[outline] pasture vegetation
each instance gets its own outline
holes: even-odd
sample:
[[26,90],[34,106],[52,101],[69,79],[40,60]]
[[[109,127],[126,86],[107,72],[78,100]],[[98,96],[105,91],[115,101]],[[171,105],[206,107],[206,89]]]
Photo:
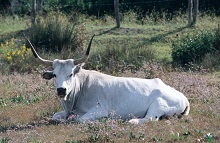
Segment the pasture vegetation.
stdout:
[[[27,25],[27,18],[23,18],[16,16],[12,17],[14,16],[6,16],[0,15],[0,30],[1,36],[3,35],[7,35],[7,34],[16,32],[21,30],[26,29]],[[2,43],[2,39],[1,37],[1,41]]]
[[[89,39],[93,33],[97,34],[94,40],[90,57],[85,66],[88,69],[95,69],[110,74],[121,76],[147,78],[160,78],[166,83],[184,93],[190,101],[191,109],[189,116],[181,118],[175,117],[164,119],[158,122],[150,122],[143,125],[132,125],[120,120],[100,119],[99,121],[85,124],[63,123],[49,122],[49,118],[56,112],[61,109],[60,99],[56,97],[53,82],[44,80],[40,75],[41,71],[45,68],[37,63],[33,57],[23,37],[19,31],[24,30],[28,27],[25,23],[30,19],[26,18],[15,18],[8,16],[0,18],[6,21],[0,20],[0,79],[0,142],[4,143],[11,142],[64,142],[69,143],[92,142],[197,142],[220,142],[220,80],[219,65],[218,56],[212,53],[208,53],[213,59],[209,61],[206,55],[205,60],[210,63],[207,70],[202,67],[205,61],[194,63],[186,70],[181,67],[172,67],[172,51],[171,47],[186,37],[191,35],[195,35],[199,32],[207,31],[212,32],[217,30],[220,18],[215,16],[206,14],[200,14],[196,27],[190,28],[187,27],[187,18],[185,14],[178,14],[171,20],[165,20],[165,17],[156,18],[152,16],[146,17],[141,20],[137,20],[135,13],[129,12],[124,15],[121,23],[122,27],[118,29],[114,28],[115,23],[113,17],[105,15],[100,19],[80,15],[78,27],[82,33],[78,35],[81,39],[83,45],[87,45],[86,38]],[[49,59],[66,57],[65,51],[55,53],[51,53],[41,50],[42,57]],[[74,53],[68,50],[68,58],[80,57],[80,52]],[[9,29],[11,23],[13,23],[13,27]]]

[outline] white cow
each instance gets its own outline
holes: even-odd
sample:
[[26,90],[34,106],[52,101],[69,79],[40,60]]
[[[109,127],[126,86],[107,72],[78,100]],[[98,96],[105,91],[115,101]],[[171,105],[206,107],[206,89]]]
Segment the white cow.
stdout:
[[48,80],[54,78],[57,94],[62,100],[62,106],[65,111],[55,113],[52,118],[54,120],[64,121],[68,120],[71,116],[76,115],[72,120],[78,122],[83,122],[92,121],[104,117],[128,119],[130,123],[138,124],[153,120],[156,121],[163,115],[171,116],[176,115],[189,115],[190,106],[186,97],[180,92],[165,84],[159,78],[151,79],[130,78],[110,76],[96,71],[82,69],[81,64],[87,60],[94,35],[91,39],[85,55],[83,58],[76,60],[72,59],[62,60],[56,59],[53,61],[42,59],[37,53],[32,45],[31,46],[33,54],[42,61],[53,65],[53,71],[45,71],[42,77]]

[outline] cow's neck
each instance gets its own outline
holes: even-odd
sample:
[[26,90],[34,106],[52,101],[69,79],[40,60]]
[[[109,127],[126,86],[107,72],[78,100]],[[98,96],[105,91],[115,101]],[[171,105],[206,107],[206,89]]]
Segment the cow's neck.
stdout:
[[71,94],[67,95],[67,100],[62,100],[62,105],[64,110],[69,114],[73,114],[76,109],[76,105],[79,98],[80,98],[81,92],[82,87],[83,89],[84,81],[85,81],[87,76],[86,75],[83,71],[85,71],[82,69],[81,68],[82,72],[76,74],[75,76],[77,76],[72,80],[74,80],[73,83],[75,83],[73,87],[73,90],[69,93]]

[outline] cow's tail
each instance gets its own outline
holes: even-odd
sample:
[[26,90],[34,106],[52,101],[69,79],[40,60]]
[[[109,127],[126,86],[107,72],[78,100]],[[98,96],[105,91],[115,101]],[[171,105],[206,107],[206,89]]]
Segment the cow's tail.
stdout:
[[185,110],[180,114],[183,115],[188,115],[190,110],[190,105],[187,99],[187,103],[185,104],[187,104]]

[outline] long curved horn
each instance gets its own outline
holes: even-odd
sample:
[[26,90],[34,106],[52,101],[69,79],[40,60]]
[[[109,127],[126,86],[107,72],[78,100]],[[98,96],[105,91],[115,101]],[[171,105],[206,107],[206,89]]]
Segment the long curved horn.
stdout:
[[29,39],[26,37],[24,33],[23,33],[26,39],[29,43],[31,46],[31,50],[33,54],[35,57],[36,58],[37,58],[44,63],[49,64],[51,65],[53,62],[54,61],[44,59],[39,56],[34,47],[31,43]]
[[84,57],[81,58],[74,61],[74,65],[82,64],[83,63],[87,61],[90,51],[93,38],[94,38],[95,34],[94,34],[91,39],[89,43],[88,47],[84,56]]

